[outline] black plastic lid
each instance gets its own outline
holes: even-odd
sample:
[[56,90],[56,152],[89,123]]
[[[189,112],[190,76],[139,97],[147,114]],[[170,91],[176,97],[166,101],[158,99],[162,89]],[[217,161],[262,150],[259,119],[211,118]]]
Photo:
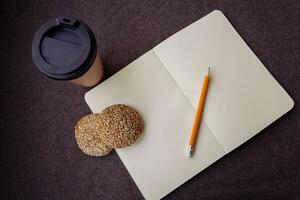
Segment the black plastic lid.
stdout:
[[52,79],[61,80],[69,80],[77,78],[84,74],[90,67],[93,63],[97,53],[97,47],[94,35],[93,34],[89,27],[80,20],[69,17],[56,17],[49,20],[40,27],[35,34],[32,43],[32,56],[35,64],[41,72]]

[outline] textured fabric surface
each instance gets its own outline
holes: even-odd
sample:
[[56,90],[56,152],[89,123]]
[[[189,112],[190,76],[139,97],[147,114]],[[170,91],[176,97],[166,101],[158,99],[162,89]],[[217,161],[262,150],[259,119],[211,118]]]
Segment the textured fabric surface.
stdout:
[[59,15],[73,16],[84,20],[95,33],[100,53],[105,65],[105,78],[109,77],[169,36],[215,9],[221,9],[229,20],[254,52],[261,60],[272,74],[287,91],[295,101],[295,106],[292,111],[285,115],[248,142],[220,160],[165,197],[165,199],[300,199],[299,171],[300,165],[300,114],[299,110],[300,96],[300,0],[287,1],[255,0],[246,1],[236,0],[217,1],[205,0],[163,0],[159,1],[149,0],[104,0],[100,1],[92,0],[87,1],[81,0],[47,1],[43,0],[23,1],[6,0],[1,2],[1,17],[0,78],[1,86],[0,111],[1,115],[0,128],[0,199],[50,199],[79,200],[112,199],[144,199],[120,159],[114,151],[107,157],[90,157],[83,154],[77,146],[74,136],[74,126],[81,116],[91,113],[83,98],[86,89],[64,82],[58,82],[47,79],[34,67],[31,57],[31,40],[36,29],[48,18]]

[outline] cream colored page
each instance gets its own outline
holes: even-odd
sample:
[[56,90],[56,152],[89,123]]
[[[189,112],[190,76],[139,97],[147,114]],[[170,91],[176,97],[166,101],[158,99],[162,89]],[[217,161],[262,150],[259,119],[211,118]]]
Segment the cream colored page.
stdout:
[[207,71],[208,67],[211,67],[211,78],[204,113],[203,120],[226,151],[229,152],[256,134],[285,113],[293,107],[293,101],[280,85],[276,81],[237,33],[223,14],[219,11],[215,11],[182,30],[177,33],[154,48],[154,51],[160,59],[175,81],[195,108],[197,104],[200,93],[203,78]]
[[138,110],[144,119],[145,125],[145,129],[141,137],[132,146],[122,149],[118,149],[117,152],[132,177],[140,190],[146,199],[159,199],[173,190],[223,156],[225,152],[204,124],[201,127],[201,132],[195,154],[192,158],[188,158],[185,153],[189,135],[195,114],[195,110],[158,59],[151,50],[112,77],[90,91],[85,96],[86,101],[93,112],[99,112],[108,106],[121,103],[130,105]]

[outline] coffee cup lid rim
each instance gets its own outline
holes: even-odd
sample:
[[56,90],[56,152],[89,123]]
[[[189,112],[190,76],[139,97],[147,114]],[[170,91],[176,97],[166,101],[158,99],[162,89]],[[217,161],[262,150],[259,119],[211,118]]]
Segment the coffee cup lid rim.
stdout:
[[71,17],[64,17],[60,16],[58,17],[52,18],[47,21],[38,29],[34,35],[32,43],[32,57],[35,64],[40,71],[45,75],[53,79],[60,80],[70,80],[75,79],[83,75],[91,66],[97,54],[97,47],[94,35],[89,27],[81,20]]

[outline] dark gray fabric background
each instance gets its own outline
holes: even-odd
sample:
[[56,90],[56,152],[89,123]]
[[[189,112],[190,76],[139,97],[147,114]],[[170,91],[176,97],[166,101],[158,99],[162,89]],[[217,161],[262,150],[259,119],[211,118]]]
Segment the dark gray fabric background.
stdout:
[[215,9],[221,9],[241,36],[295,101],[294,109],[267,128],[251,140],[214,164],[168,195],[165,199],[300,199],[299,175],[300,115],[299,111],[300,97],[300,1],[241,0],[211,1],[163,0],[159,1],[145,0],[110,0],[94,1],[65,0],[61,1],[29,0],[17,1],[8,0],[0,3],[1,29],[0,33],[1,45],[0,73],[1,91],[0,103],[1,107],[0,142],[0,178],[1,184],[0,199],[46,199],[85,200],[105,199],[141,199],[143,198],[115,151],[105,157],[90,157],[83,154],[78,148],[74,138],[73,127],[79,118],[91,112],[83,100],[86,89],[71,84],[49,80],[40,74],[34,66],[31,59],[31,40],[36,29],[48,18],[59,15],[73,16],[84,20],[94,31],[106,71],[105,78],[109,77],[169,36]]

